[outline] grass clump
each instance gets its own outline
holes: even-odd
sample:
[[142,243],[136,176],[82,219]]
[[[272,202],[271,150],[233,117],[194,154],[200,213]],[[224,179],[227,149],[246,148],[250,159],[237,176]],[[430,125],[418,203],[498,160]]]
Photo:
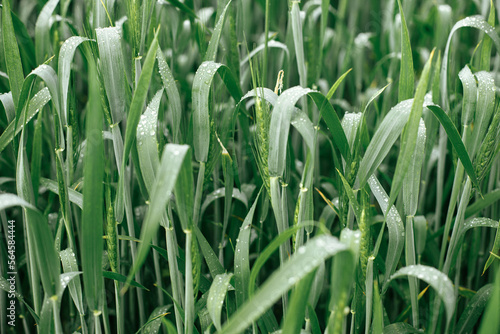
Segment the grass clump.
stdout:
[[[190,1],[64,1],[4,0],[1,13],[0,92],[0,333],[17,333],[247,333],[497,333],[500,284],[500,105],[497,93],[500,41],[493,2],[455,0],[453,7],[433,1],[230,1],[224,0]],[[15,303],[14,326],[3,310]]]

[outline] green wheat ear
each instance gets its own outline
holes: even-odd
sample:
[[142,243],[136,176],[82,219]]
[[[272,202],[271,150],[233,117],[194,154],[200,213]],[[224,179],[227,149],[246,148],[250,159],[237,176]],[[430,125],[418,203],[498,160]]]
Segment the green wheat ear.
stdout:
[[257,129],[254,137],[257,165],[267,191],[270,193],[270,179],[268,163],[269,147],[269,133],[270,117],[268,104],[259,98],[257,93],[255,104],[256,115],[256,123]]
[[191,245],[191,250],[192,258],[191,256],[192,265],[193,287],[193,293],[195,298],[196,298],[199,290],[200,281],[201,277],[201,256],[199,250],[197,239],[195,233],[191,234],[193,235]]
[[500,113],[500,105],[499,105],[493,117],[492,122],[489,127],[487,133],[483,142],[481,145],[479,152],[474,162],[474,168],[479,182],[480,184],[490,169],[495,156],[499,149]]
[[106,237],[107,253],[110,266],[112,272],[118,272],[118,251],[117,246],[118,242],[117,235],[117,224],[114,213],[113,204],[111,200],[111,192],[109,184],[106,188],[106,194],[105,194],[107,206],[106,225]]
[[204,184],[203,189],[207,186],[211,179],[211,175],[221,156],[222,149],[218,141],[218,137],[216,133],[216,128],[215,123],[212,116],[210,118],[210,139],[208,159],[204,175]]
[[361,231],[360,250],[360,259],[361,269],[363,274],[363,278],[366,278],[366,272],[367,268],[368,258],[370,254],[371,242],[370,228],[369,219],[369,196],[367,192],[361,189],[361,204],[362,208],[361,215],[360,219],[358,223],[359,230]]

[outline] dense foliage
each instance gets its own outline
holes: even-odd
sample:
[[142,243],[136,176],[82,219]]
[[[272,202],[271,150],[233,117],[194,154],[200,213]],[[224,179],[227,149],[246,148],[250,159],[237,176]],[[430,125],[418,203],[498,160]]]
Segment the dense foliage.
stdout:
[[498,333],[500,301],[500,106],[498,96],[500,38],[495,27],[500,1],[479,0],[419,1],[305,0],[301,1],[197,0],[3,0],[1,17],[0,88],[0,232],[0,333],[81,333],[314,333]]

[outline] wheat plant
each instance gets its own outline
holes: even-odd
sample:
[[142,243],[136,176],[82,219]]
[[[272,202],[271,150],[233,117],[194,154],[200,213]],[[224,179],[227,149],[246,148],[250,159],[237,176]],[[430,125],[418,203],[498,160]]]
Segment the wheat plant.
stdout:
[[361,333],[500,333],[500,102],[498,95],[500,62],[497,17],[500,1],[326,0],[280,1],[260,0],[3,0],[1,5],[0,104],[0,333],[135,333],[232,334],[243,333],[328,334]]

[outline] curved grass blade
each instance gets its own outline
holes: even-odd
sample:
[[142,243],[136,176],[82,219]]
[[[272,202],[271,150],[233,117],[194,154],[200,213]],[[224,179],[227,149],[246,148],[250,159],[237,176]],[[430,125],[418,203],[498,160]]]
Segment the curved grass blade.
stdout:
[[284,172],[286,160],[286,152],[288,140],[290,122],[295,103],[300,99],[300,98],[312,90],[296,86],[285,91],[279,96],[271,116],[270,129],[274,129],[269,134],[269,155],[268,159],[269,163],[269,173],[271,177],[282,176]]
[[[405,125],[408,121],[413,100],[406,100],[399,103],[389,111],[376,131],[372,138],[364,156],[360,163],[358,174],[360,188],[364,186],[367,181],[383,160],[401,133]],[[424,101],[424,106],[430,102],[428,101]]]
[[24,79],[23,70],[18,45],[12,20],[10,1],[4,1],[2,4],[2,31],[3,49],[6,68],[9,79],[9,83],[15,108],[17,107]]
[[405,214],[408,216],[413,216],[416,214],[418,203],[421,178],[420,176],[423,162],[426,138],[426,129],[424,121],[420,118],[420,122],[417,135],[414,152],[413,152],[408,170],[403,183],[403,202],[405,209]]
[[[296,128],[296,129],[301,135],[305,141],[308,147],[312,152],[314,149],[314,140],[315,132],[313,124],[308,117],[304,111],[298,108],[294,108],[294,111],[291,117],[290,124]],[[270,89],[263,87],[258,87],[257,95],[255,89],[250,91],[242,97],[239,103],[241,103],[246,99],[252,97],[259,96],[259,98],[263,99],[275,106],[279,96]]]
[[474,203],[468,206],[465,212],[465,218],[467,218],[471,217],[480,212],[484,209],[488,207],[499,200],[500,200],[500,188],[492,191],[486,194],[481,198],[477,199]]
[[215,63],[218,48],[223,26],[224,25],[225,17],[226,12],[231,3],[231,0],[229,0],[223,10],[218,19],[216,24],[206,52],[205,54],[204,61],[214,61]]
[[[79,276],[76,276],[72,281],[68,283],[69,289],[70,294],[82,320],[82,326],[84,326],[84,320],[82,318],[85,314],[82,292],[81,281]],[[67,248],[59,253],[64,272],[66,273],[73,272],[78,272],[78,267],[74,251],[70,248]]]
[[487,303],[490,299],[493,288],[494,290],[493,284],[487,284],[480,289],[468,303],[459,320],[455,328],[455,333],[459,334],[472,333],[474,327],[482,314],[485,307]]
[[346,160],[348,161],[350,156],[349,145],[340,121],[335,111],[324,95],[319,92],[306,88],[298,86],[286,90],[279,96],[272,114],[270,128],[274,130],[270,132],[269,141],[269,170],[270,176],[282,176],[284,171],[286,156],[286,151],[290,124],[295,103],[306,94],[310,96],[320,110],[320,114],[323,116],[333,135],[334,142],[337,146]]
[[325,235],[321,235],[312,239],[296,252],[279,270],[275,271],[272,275],[252,297],[234,314],[230,318],[219,333],[222,334],[233,334],[240,333],[260,316],[277,300],[300,280],[310,273],[324,261],[330,257],[340,252],[348,249],[348,246],[340,242],[337,238]]
[[391,187],[389,199],[389,208],[394,203],[403,185],[405,176],[407,173],[414,153],[418,135],[420,122],[422,115],[425,96],[429,80],[432,61],[434,50],[433,50],[430,55],[422,73],[421,78],[416,91],[408,121],[405,126],[402,136],[400,152],[397,161],[396,168]]
[[250,261],[249,257],[250,239],[250,235],[253,218],[262,189],[261,189],[258,194],[246,216],[240,230],[236,243],[234,261],[234,276],[237,307],[241,306],[248,298],[248,287],[250,276]]
[[11,121],[0,137],[0,152],[2,152],[7,146],[22,129],[24,125],[31,121],[36,114],[51,100],[51,96],[48,88],[46,86],[33,96],[29,103],[26,121],[24,118],[24,114],[21,115],[22,119],[17,122],[17,127],[15,127],[16,121],[15,119]]
[[[240,61],[240,68],[244,65],[258,53],[263,51],[265,47],[265,44],[262,44],[252,50],[247,56]],[[270,40],[269,42],[268,40],[268,47],[271,48],[277,48],[282,49],[285,53],[287,57],[288,60],[289,56],[289,51],[286,45],[280,42],[274,40]]]
[[215,279],[216,276],[223,274],[225,270],[214,251],[213,251],[212,247],[200,230],[197,226],[193,226],[196,234],[196,237],[210,272],[211,276]]
[[472,182],[478,191],[481,192],[475,172],[471,161],[469,155],[455,126],[449,116],[439,106],[435,105],[428,105],[428,109],[432,111],[443,127],[444,128],[449,139],[455,149],[460,160]]
[[486,308],[485,312],[482,318],[481,324],[479,328],[479,334],[483,334],[494,333],[500,326],[500,319],[498,316],[498,311],[500,308],[500,269],[497,268],[497,271],[495,279],[494,287],[492,292],[493,296],[491,296]]
[[[203,216],[203,214],[209,205],[216,200],[220,198],[225,197],[225,187],[223,187],[213,191],[213,192],[206,196],[205,200],[202,205],[201,208],[201,214],[199,215]],[[248,207],[248,200],[245,194],[238,189],[235,188],[232,193],[232,198],[236,199],[245,205],[245,207]]]
[[[24,305],[28,310],[31,316],[32,316],[36,323],[40,323],[40,319],[31,306],[25,301],[23,297],[19,292],[15,291],[14,294],[16,298],[24,304]],[[11,289],[11,285],[7,279],[2,276],[0,276],[0,289],[4,290],[7,293],[12,293]]]
[[48,224],[44,216],[32,205],[25,200],[13,194],[0,194],[0,211],[15,206],[19,206],[23,207],[26,213],[26,221],[28,225],[28,231],[33,239],[33,243],[34,249],[31,250],[36,258],[38,268],[44,268],[40,275],[45,293],[49,296],[57,295],[61,290],[61,283],[59,279],[60,273],[60,269],[59,260],[54,246],[54,240]]
[[[118,273],[110,271],[102,271],[102,274],[103,278],[114,280],[118,282],[125,283],[127,283],[127,277]],[[150,290],[148,289],[141,284],[135,281],[136,280],[131,280],[129,283],[131,286],[139,288],[148,291]]]
[[493,77],[489,72],[482,71],[475,74],[478,84],[477,106],[471,138],[471,145],[469,150],[471,159],[473,158],[479,150],[481,143],[484,139],[486,133],[490,124],[493,124],[491,118],[495,109],[495,98],[496,86]]
[[397,322],[399,323],[394,323],[384,327],[383,332],[385,334],[416,334],[423,333],[423,332],[415,328],[409,324],[404,322]]
[[214,279],[209,291],[207,303],[207,308],[211,318],[217,330],[220,331],[221,329],[221,316],[223,303],[226,296],[227,291],[230,286],[230,281],[233,275],[232,273],[224,273],[226,274],[217,275]]
[[111,112],[112,122],[117,123],[121,121],[125,116],[125,112],[127,101],[127,87],[124,69],[125,67],[121,45],[121,38],[119,28],[112,27],[100,28],[96,29],[96,38],[99,51],[100,67],[107,98],[109,102]]
[[15,116],[15,112],[16,108],[15,108],[13,99],[12,94],[12,92],[10,92],[6,93],[0,94],[0,101],[4,107],[5,113],[7,120],[9,123],[13,120]]
[[171,305],[166,305],[164,306],[160,306],[156,308],[151,314],[148,320],[136,333],[137,334],[141,333],[146,334],[152,334],[159,333],[160,328],[164,317],[170,313],[168,311],[171,307]]
[[158,46],[158,30],[156,32],[147,54],[139,79],[136,90],[134,91],[127,120],[125,135],[123,155],[122,161],[120,181],[118,187],[118,192],[115,212],[117,221],[121,222],[123,219],[125,193],[124,190],[124,186],[125,178],[123,177],[125,168],[134,140],[136,137],[136,131],[140,116],[142,112],[147,96],[153,71],[156,54]]
[[60,103],[61,107],[63,124],[67,124],[68,116],[68,90],[71,71],[71,64],[72,64],[75,52],[79,45],[86,41],[91,41],[93,40],[84,37],[76,36],[72,36],[65,41],[61,47],[59,51],[58,70],[58,89],[61,93],[61,99]]
[[[384,189],[376,177],[372,175],[368,180],[368,184],[379,204],[385,216],[389,233],[389,239],[387,255],[385,263],[385,277],[386,281],[395,270],[400,257],[402,253],[405,240],[405,234],[403,222],[395,206],[392,206],[388,211],[388,201],[389,199]],[[385,290],[381,291],[385,293]]]
[[499,227],[497,229],[494,243],[490,252],[490,254],[484,266],[483,273],[482,272],[483,276],[485,272],[493,262],[495,258],[495,255],[499,253],[500,247],[500,224]]
[[139,270],[143,263],[149,250],[151,242],[159,226],[159,223],[168,202],[172,194],[182,165],[184,160],[189,158],[189,146],[172,144],[167,144],[164,150],[152,192],[150,197],[151,201],[148,211],[144,220],[141,232],[141,238],[142,242],[139,246],[138,253],[134,264],[128,276],[127,282],[130,282],[135,273]]
[[35,26],[35,43],[36,59],[39,64],[43,63],[47,57],[51,56],[52,50],[52,45],[50,37],[50,31],[52,20],[50,19],[55,9],[59,3],[59,0],[50,0],[43,6],[42,10],[38,16]]
[[[81,193],[70,188],[67,189],[68,193],[69,199],[72,203],[76,205],[81,209],[83,208],[83,198]],[[56,181],[48,179],[42,177],[41,179],[40,177],[40,185],[47,188],[50,191],[56,194],[59,194],[58,184]]]
[[172,116],[173,124],[172,124],[174,143],[181,143],[180,132],[181,127],[182,111],[180,97],[174,78],[170,69],[160,48],[158,48],[157,55],[158,66],[161,79],[167,96],[170,104],[170,109],[172,112]]
[[471,17],[467,17],[459,21],[455,24],[451,30],[447,41],[443,58],[441,73],[441,94],[442,104],[445,110],[450,110],[449,105],[449,99],[447,83],[448,75],[448,62],[450,46],[452,38],[455,32],[459,29],[465,27],[470,27],[478,29],[487,34],[491,38],[495,45],[498,54],[500,47],[500,39],[494,28],[485,21],[483,17],[479,16],[473,16]]
[[302,327],[303,322],[304,324],[304,318],[306,311],[307,301],[309,297],[314,281],[317,270],[314,270],[301,279],[292,293],[288,307],[286,316],[284,319],[284,323],[282,333],[298,334],[301,333]]
[[196,160],[200,162],[207,162],[210,145],[210,126],[209,103],[209,95],[213,80],[216,73],[222,78],[229,92],[235,101],[240,101],[242,94],[239,85],[231,71],[227,66],[211,61],[206,61],[201,64],[197,71],[193,80],[192,96],[193,112],[193,135],[194,133],[193,143]]
[[160,163],[158,148],[158,143],[156,134],[159,108],[162,95],[164,89],[160,89],[155,95],[147,107],[145,112],[141,116],[136,130],[137,148],[141,172],[148,193],[151,194],[157,170]]
[[401,19],[401,59],[400,72],[399,83],[398,102],[408,99],[413,98],[414,82],[414,74],[412,53],[410,39],[405,17],[401,4],[401,0],[398,0],[398,5],[400,13]]
[[402,268],[392,275],[385,284],[386,287],[391,280],[404,276],[412,276],[424,281],[433,287],[438,295],[443,301],[445,306],[447,318],[447,324],[449,324],[454,313],[455,305],[455,296],[452,283],[448,277],[443,273],[435,268],[422,265],[413,265]]

